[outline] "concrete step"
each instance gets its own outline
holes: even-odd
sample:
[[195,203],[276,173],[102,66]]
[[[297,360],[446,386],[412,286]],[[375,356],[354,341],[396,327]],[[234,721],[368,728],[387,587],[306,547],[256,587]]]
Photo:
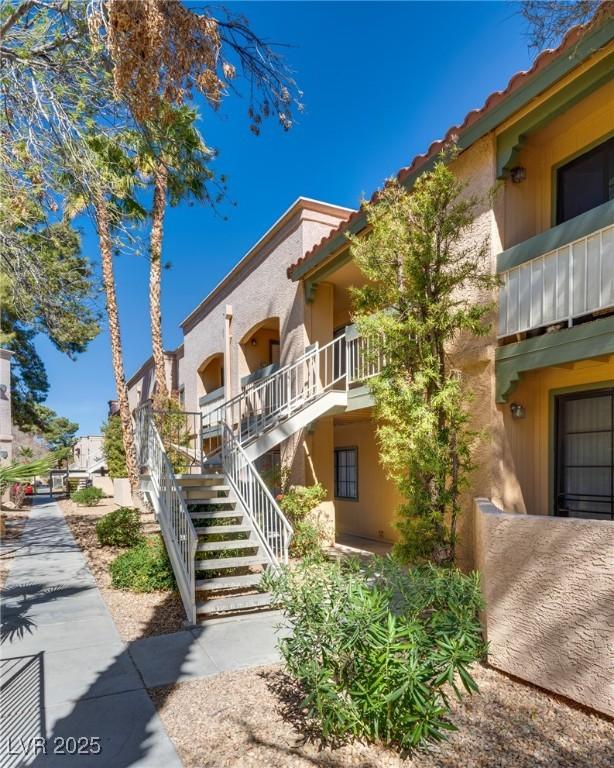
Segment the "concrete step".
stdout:
[[225,510],[193,511],[189,512],[191,519],[205,519],[244,518],[244,513],[239,509],[235,510]]
[[199,542],[197,545],[197,551],[202,552],[213,552],[231,549],[254,549],[260,546],[259,542],[255,539],[231,539],[233,540]]
[[271,597],[270,593],[255,593],[215,599],[206,600],[196,604],[196,612],[198,616],[203,616],[207,615],[245,610],[251,610],[259,608],[264,608],[270,605]]
[[260,573],[223,577],[214,577],[207,579],[200,579],[195,581],[195,587],[197,591],[210,591],[232,589],[238,589],[256,586],[260,582],[262,574]]
[[231,489],[227,484],[216,484],[204,485],[200,484],[198,485],[184,485],[182,486],[184,493],[188,494],[207,493],[229,493]]
[[234,533],[249,533],[253,530],[251,527],[238,524],[233,524],[229,525],[200,526],[195,528],[197,535],[212,535]]
[[195,571],[204,571],[225,569],[232,568],[239,568],[255,566],[263,566],[268,564],[269,560],[263,555],[258,554],[253,556],[222,558],[215,558],[204,560],[195,559]]
[[181,473],[176,475],[176,479],[180,484],[203,483],[219,481],[223,481],[224,477],[223,473],[213,472],[209,472],[207,473]]
[[196,494],[192,495],[188,494],[187,495],[184,490],[184,496],[186,503],[191,504],[199,503],[205,505],[232,505],[236,504],[236,499],[227,496],[225,497],[208,497]]

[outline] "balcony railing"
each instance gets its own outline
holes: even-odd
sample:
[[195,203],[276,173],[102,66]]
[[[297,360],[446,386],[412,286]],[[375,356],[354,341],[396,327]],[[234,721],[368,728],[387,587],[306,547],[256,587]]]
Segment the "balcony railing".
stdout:
[[564,322],[571,326],[574,320],[591,313],[614,307],[614,226],[610,224],[500,273],[501,283],[499,298],[499,338]]

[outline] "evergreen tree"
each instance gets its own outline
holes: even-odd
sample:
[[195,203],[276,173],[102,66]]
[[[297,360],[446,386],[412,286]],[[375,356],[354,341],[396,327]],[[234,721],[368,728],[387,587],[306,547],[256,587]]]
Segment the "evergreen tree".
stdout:
[[377,436],[381,462],[388,476],[394,480],[406,501],[398,511],[396,524],[401,537],[396,549],[405,561],[413,562],[429,558],[440,562],[453,561],[461,492],[472,468],[471,445],[474,436],[468,426],[468,388],[459,371],[453,368],[447,351],[461,332],[479,335],[487,334],[489,304],[475,302],[475,290],[489,290],[496,284],[486,261],[487,243],[477,244],[466,238],[472,225],[478,201],[464,193],[464,188],[442,156],[432,171],[421,175],[411,193],[395,181],[389,182],[374,203],[365,204],[369,234],[351,237],[351,254],[367,279],[366,286],[353,290],[355,318],[370,355],[383,363],[381,373],[368,381],[374,397]]

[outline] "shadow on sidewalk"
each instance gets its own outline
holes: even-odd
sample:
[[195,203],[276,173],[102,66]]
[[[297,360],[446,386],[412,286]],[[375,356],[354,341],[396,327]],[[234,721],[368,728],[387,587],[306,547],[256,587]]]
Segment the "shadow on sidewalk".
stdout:
[[3,607],[0,631],[0,645],[7,641],[10,643],[22,638],[26,633],[32,634],[37,625],[33,618],[29,615],[31,610],[35,606],[51,603],[61,598],[70,597],[93,588],[89,586],[69,586],[27,583],[10,586],[0,592],[0,600],[4,606],[5,601],[20,597],[19,603],[8,607]]

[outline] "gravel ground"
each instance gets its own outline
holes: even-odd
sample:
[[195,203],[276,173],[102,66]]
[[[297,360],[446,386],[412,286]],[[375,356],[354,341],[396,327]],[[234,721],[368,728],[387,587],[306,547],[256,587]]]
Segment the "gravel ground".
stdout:
[[4,588],[5,583],[13,560],[20,547],[20,538],[26,521],[30,512],[30,506],[28,501],[28,505],[23,508],[18,510],[7,507],[10,505],[3,505],[1,514],[2,522],[0,529],[4,531],[1,537],[0,546],[0,589]]
[[452,734],[448,742],[403,760],[399,755],[379,746],[359,744],[346,745],[333,750],[314,741],[305,741],[300,731],[301,717],[295,704],[298,696],[278,666],[221,674],[216,677],[152,690],[150,694],[186,768],[312,768],[316,766],[335,768],[610,768],[614,763],[614,725],[612,721],[581,709],[528,685],[523,684],[483,665],[479,665],[473,670],[481,692],[454,706],[453,720],[460,730]]
[[[60,504],[73,535],[80,547],[96,580],[99,589],[123,640],[127,642],[143,637],[171,633],[181,630],[185,615],[183,607],[178,593],[170,592],[137,593],[113,589],[108,571],[108,565],[116,556],[125,550],[115,547],[103,547],[99,545],[95,531],[96,521],[118,505],[108,500],[93,507],[82,507],[69,500],[62,500]],[[142,518],[144,534],[155,533],[159,530],[152,514],[143,513]]]

